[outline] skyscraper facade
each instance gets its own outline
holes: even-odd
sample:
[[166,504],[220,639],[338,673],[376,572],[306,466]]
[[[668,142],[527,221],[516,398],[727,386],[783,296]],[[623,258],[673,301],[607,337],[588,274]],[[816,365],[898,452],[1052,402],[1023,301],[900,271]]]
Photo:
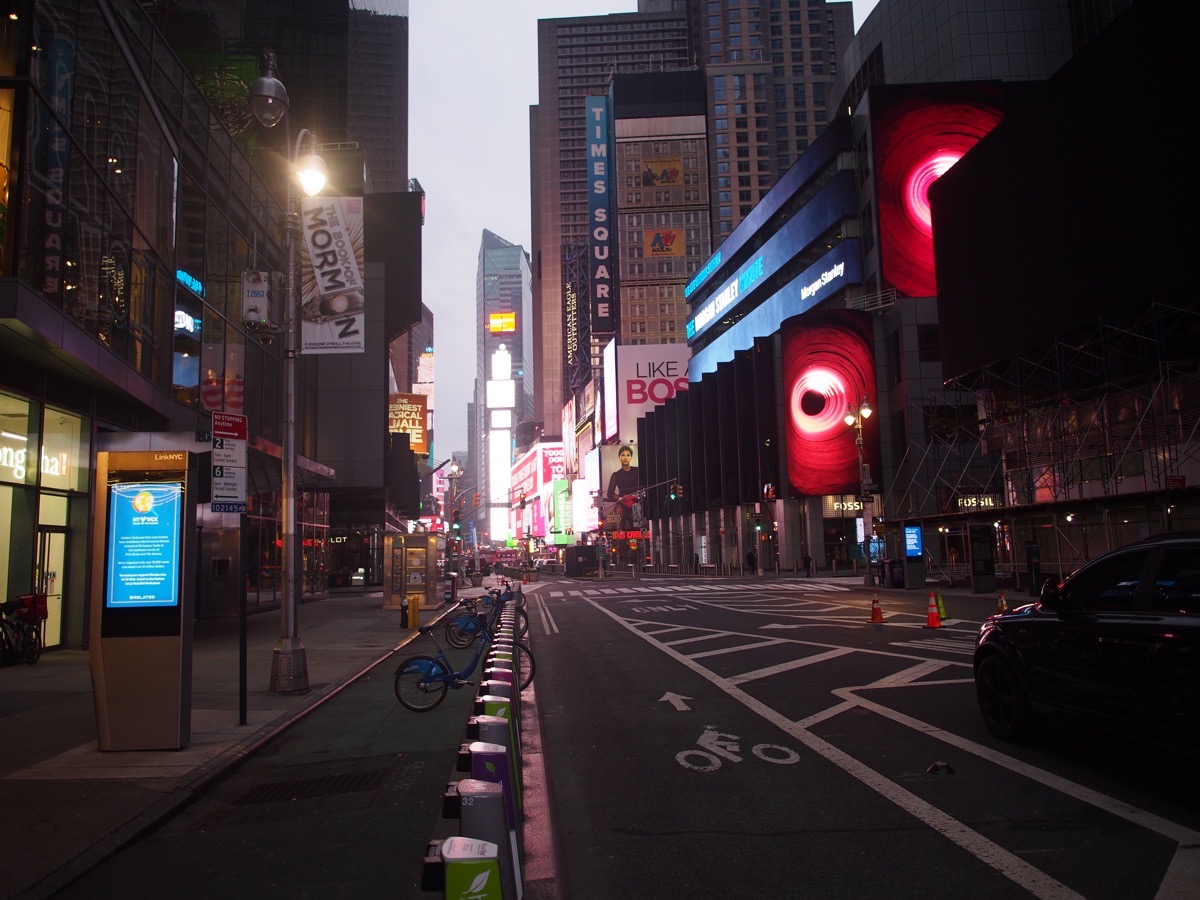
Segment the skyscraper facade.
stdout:
[[[528,426],[536,420],[533,404],[534,388],[533,303],[530,257],[525,249],[485,229],[480,242],[476,281],[476,318],[475,391],[472,411],[479,419],[469,431],[477,441],[471,447],[468,469],[485,503],[468,515],[480,533],[490,531],[489,507],[507,502],[507,480],[496,474],[507,471],[513,460],[516,435],[529,433]],[[506,445],[487,435],[512,434]],[[511,396],[497,384],[512,381]],[[497,361],[507,368],[507,372],[497,370]]]
[[[531,174],[534,292],[539,313],[536,338],[538,379],[537,410],[547,434],[558,434],[562,408],[599,367],[599,350],[611,335],[593,333],[585,320],[579,330],[586,339],[586,374],[564,353],[565,307],[587,245],[589,230],[584,97],[607,93],[615,77],[646,77],[638,85],[641,96],[628,89],[618,97],[615,117],[625,120],[617,137],[629,166],[632,152],[655,154],[654,129],[671,126],[653,120],[678,114],[652,111],[655,100],[669,98],[671,89],[649,77],[657,73],[692,72],[702,79],[700,120],[688,122],[688,142],[702,146],[703,162],[690,150],[678,158],[695,164],[677,193],[643,189],[636,202],[629,191],[623,199],[640,207],[643,224],[629,226],[643,236],[645,216],[697,220],[701,207],[708,222],[684,225],[687,261],[663,258],[647,273],[644,247],[618,229],[621,276],[635,279],[618,287],[617,335],[620,341],[648,343],[655,324],[659,340],[672,342],[671,324],[683,325],[682,291],[714,246],[735,229],[810,143],[835,111],[829,99],[838,59],[853,35],[852,3],[817,0],[760,3],[731,0],[641,0],[637,13],[539,21],[539,104],[531,110]],[[617,171],[617,191],[636,173]],[[671,211],[652,212],[656,195]],[[664,153],[674,137],[656,142]]]
[[687,21],[682,13],[669,10],[565,19],[547,19],[538,21],[538,104],[530,110],[532,264],[535,305],[534,337],[537,386],[534,406],[546,434],[558,435],[564,398],[563,312],[564,304],[564,257],[577,259],[588,240],[588,142],[585,115],[585,97],[607,93],[612,76],[620,72],[643,72],[683,68],[690,64]]

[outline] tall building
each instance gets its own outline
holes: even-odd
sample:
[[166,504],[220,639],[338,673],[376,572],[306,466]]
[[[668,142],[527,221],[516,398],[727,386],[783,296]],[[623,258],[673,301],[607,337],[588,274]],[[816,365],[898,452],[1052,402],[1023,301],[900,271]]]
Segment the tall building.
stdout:
[[[201,460],[195,541],[197,616],[235,615],[243,598],[252,613],[281,605],[281,444],[286,433],[285,342],[278,332],[284,279],[285,157],[303,127],[317,132],[337,185],[363,209],[362,265],[365,305],[361,354],[299,356],[295,368],[297,590],[309,596],[336,585],[339,573],[357,568],[380,580],[379,531],[397,506],[388,489],[388,345],[420,319],[420,194],[408,189],[405,155],[407,21],[404,3],[143,3],[130,0],[98,0],[88,4],[26,3],[5,19],[0,56],[8,101],[0,105],[0,158],[5,188],[0,282],[0,415],[0,579],[10,593],[45,592],[48,596],[47,645],[80,647],[85,640],[93,584],[89,548],[96,506],[95,463],[98,451],[188,451]],[[210,502],[213,415],[246,417],[245,514],[221,511]],[[248,110],[248,86],[261,74],[259,52],[274,45],[293,104],[279,130],[262,130]],[[265,318],[249,325],[242,304],[247,272],[274,293]],[[364,158],[377,175],[373,190],[363,183]],[[354,87],[361,78],[378,88],[373,98]]]
[[[1092,28],[1102,4],[997,3],[1008,15],[974,17],[956,4],[929,5],[883,0],[856,39],[862,68],[846,72],[854,99],[704,265],[691,296],[689,387],[638,423],[643,485],[682,473],[684,499],[647,492],[653,550],[682,565],[695,557],[737,565],[747,547],[759,547],[758,559],[790,569],[807,553],[826,566],[892,558],[888,581],[922,587],[929,566],[941,577],[969,578],[978,593],[995,589],[998,577],[1035,593],[1044,573],[1066,573],[1092,555],[1156,531],[1194,527],[1200,512],[1196,499],[1196,304],[1183,231],[1156,242],[1162,262],[1148,270],[1124,252],[1146,221],[1182,221],[1192,171],[1183,160],[1189,145],[1179,129],[1129,125],[1128,109],[1145,107],[1147,122],[1170,122],[1188,64],[1166,0],[1135,0],[1105,28]],[[1153,156],[1178,177],[1170,191],[1141,162]],[[939,70],[932,61],[965,58],[971,64]],[[904,71],[935,80],[901,83]],[[1057,148],[1053,160],[1039,162],[1045,147]],[[1030,76],[1058,65],[1048,80]],[[1146,59],[1135,75],[1126,61]]]
[[534,326],[537,415],[547,436],[559,434],[564,396],[564,307],[571,268],[586,256],[589,233],[588,125],[585,114],[585,98],[607,93],[613,74],[686,68],[690,63],[688,28],[684,13],[670,10],[538,21],[538,104],[530,109],[532,265],[536,312]]
[[846,0],[776,3],[701,2],[694,0],[689,5],[699,49],[696,55],[708,81],[710,170],[713,178],[712,229],[717,244],[730,234],[795,161],[837,111],[831,90],[841,57],[854,34],[852,4]]
[[[810,144],[835,111],[829,99],[838,59],[854,33],[851,2],[740,3],[733,0],[640,0],[637,13],[539,21],[539,102],[531,111],[531,164],[534,288],[537,307],[537,409],[547,434],[558,435],[563,406],[574,399],[580,422],[586,418],[579,392],[600,367],[599,350],[613,335],[623,342],[650,342],[643,329],[658,326],[661,341],[673,340],[665,325],[683,323],[682,293],[714,245],[732,232]],[[678,157],[694,164],[677,192],[645,185],[636,199],[628,192],[621,195],[651,217],[656,195],[667,208],[659,225],[680,216],[695,220],[701,206],[708,221],[686,225],[686,262],[660,260],[648,272],[644,247],[617,228],[622,279],[633,274],[630,293],[620,278],[614,283],[619,307],[611,332],[594,328],[585,315],[572,333],[566,310],[578,290],[586,290],[589,229],[587,152],[592,135],[585,127],[585,97],[605,95],[620,77],[639,78],[616,95],[619,153],[654,153],[654,129],[675,129],[680,82],[653,76],[688,71],[703,81],[699,89],[688,79],[687,100],[702,99],[701,119],[689,121],[687,142],[704,144],[702,165],[690,151]],[[629,158],[619,161],[613,189],[624,191],[629,180],[646,174]],[[581,359],[571,359],[565,349],[568,331],[578,337]],[[679,135],[656,142],[666,148]],[[678,309],[678,320],[665,307]]]
[[469,430],[475,442],[470,447],[470,471],[481,497],[481,505],[468,516],[479,533],[494,531],[492,510],[508,512],[508,475],[515,453],[514,444],[529,445],[541,428],[534,409],[534,341],[532,279],[529,256],[525,249],[485,229],[481,237],[476,278],[476,367],[475,394],[470,413],[479,418]]
[[[414,509],[405,509],[385,491],[392,443],[387,439],[391,343],[421,321],[420,236],[425,194],[408,172],[408,59],[409,25],[407,0],[253,0],[228,0],[219,4],[183,0],[175,4],[151,4],[153,18],[226,125],[234,132],[270,185],[286,197],[287,159],[303,129],[311,133],[342,196],[366,196],[365,209],[378,230],[365,229],[368,260],[363,278],[378,299],[374,308],[387,314],[369,326],[367,341],[382,340],[385,350],[300,360],[299,377],[306,387],[298,407],[298,421],[314,420],[311,445],[303,450],[336,473],[329,489],[329,508],[338,548],[363,548],[369,583],[381,584],[382,530],[399,527]],[[245,114],[245,87],[258,75],[262,50],[270,47],[289,98],[288,113],[281,125],[265,129]],[[357,549],[350,568],[364,567]]]

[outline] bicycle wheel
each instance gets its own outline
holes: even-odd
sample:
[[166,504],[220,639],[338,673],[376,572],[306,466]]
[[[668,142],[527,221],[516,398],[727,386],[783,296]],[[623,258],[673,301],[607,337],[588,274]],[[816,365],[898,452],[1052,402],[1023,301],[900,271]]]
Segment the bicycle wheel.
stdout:
[[535,673],[535,662],[531,651],[526,645],[519,643],[514,644],[519,667],[520,689],[525,690],[533,680]]
[[22,634],[23,643],[21,657],[27,665],[33,665],[37,663],[40,657],[42,650],[39,625],[33,623]]
[[422,712],[432,710],[442,702],[448,691],[448,681],[442,680],[448,674],[442,664],[436,659],[426,656],[414,656],[401,663],[396,672],[394,685],[396,697],[404,707],[415,712]]
[[469,647],[480,634],[480,629],[476,620],[472,617],[464,615],[454,617],[448,622],[444,631],[444,637],[447,643],[454,648],[461,649]]
[[515,629],[518,639],[523,638],[527,635],[529,628],[529,618],[526,610],[519,606],[514,609],[515,615]]

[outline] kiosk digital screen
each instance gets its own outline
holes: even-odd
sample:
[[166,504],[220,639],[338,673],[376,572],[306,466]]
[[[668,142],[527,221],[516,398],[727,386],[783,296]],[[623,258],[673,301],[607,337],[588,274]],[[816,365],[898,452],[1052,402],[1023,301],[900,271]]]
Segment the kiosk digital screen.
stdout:
[[904,526],[906,557],[911,558],[919,558],[923,556],[923,549],[922,532],[920,526]]
[[106,570],[105,608],[110,609],[177,608],[180,603],[180,570],[184,488],[183,482],[130,482],[110,484],[108,500],[108,554]]

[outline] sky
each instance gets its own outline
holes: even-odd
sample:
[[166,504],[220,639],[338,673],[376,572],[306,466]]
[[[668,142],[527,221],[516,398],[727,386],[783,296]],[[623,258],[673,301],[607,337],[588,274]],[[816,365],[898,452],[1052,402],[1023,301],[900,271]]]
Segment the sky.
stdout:
[[[410,56],[409,177],[418,179],[426,193],[426,216],[423,235],[423,301],[434,313],[435,385],[434,457],[440,461],[467,447],[467,404],[471,401],[475,372],[475,279],[479,249],[484,228],[531,251],[529,168],[529,107],[537,104],[537,20],[637,11],[637,0],[410,0]],[[879,0],[853,0],[856,29]]]

